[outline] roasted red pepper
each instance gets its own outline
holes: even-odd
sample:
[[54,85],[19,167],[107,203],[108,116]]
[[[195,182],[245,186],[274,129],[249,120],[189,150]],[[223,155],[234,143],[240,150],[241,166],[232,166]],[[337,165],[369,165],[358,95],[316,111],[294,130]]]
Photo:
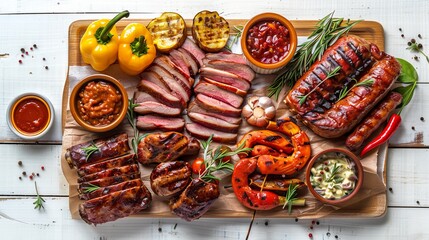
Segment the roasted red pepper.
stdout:
[[384,143],[392,136],[399,126],[401,122],[401,116],[395,113],[393,114],[392,114],[386,126],[378,136],[377,136],[370,142],[364,147],[360,155],[362,157],[367,153],[373,149],[379,146]]

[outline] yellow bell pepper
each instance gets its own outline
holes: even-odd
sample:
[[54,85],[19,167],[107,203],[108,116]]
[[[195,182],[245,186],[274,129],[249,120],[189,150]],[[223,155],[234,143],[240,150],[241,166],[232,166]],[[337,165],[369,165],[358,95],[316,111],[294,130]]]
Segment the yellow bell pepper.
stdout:
[[129,16],[129,12],[125,10],[117,15],[109,21],[108,19],[101,19],[93,22],[89,25],[80,41],[80,51],[84,62],[91,65],[94,70],[98,71],[102,71],[108,68],[112,64],[116,61],[118,52],[118,34],[115,25],[121,18]]
[[151,34],[143,24],[137,23],[131,23],[124,28],[119,39],[118,59],[120,67],[124,72],[130,75],[136,75],[140,73],[145,69],[152,63],[156,56],[156,51]]

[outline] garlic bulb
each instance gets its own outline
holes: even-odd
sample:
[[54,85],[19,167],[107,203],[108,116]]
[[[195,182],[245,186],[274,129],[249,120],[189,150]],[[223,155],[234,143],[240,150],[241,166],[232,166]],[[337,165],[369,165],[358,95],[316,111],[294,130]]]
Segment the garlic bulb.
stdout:
[[263,127],[267,126],[269,121],[274,118],[276,114],[276,110],[272,101],[269,97],[263,96],[261,97],[257,96],[253,96],[248,99],[247,103],[244,107],[242,112],[242,116],[246,119],[249,124],[255,126],[259,127]]

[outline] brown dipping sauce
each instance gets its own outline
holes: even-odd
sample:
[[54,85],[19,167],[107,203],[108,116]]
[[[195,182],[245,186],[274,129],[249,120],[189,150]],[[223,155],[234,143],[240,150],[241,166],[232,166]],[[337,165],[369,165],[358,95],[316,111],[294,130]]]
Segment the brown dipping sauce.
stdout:
[[96,126],[100,126],[107,125],[115,121],[119,117],[123,103],[122,100],[122,96],[119,90],[113,85],[107,82],[100,80],[94,80],[82,87],[78,94],[79,97],[77,103],[77,113],[81,116],[82,120],[91,125]]
[[34,96],[30,96],[25,98],[18,102],[16,106],[13,110],[13,117],[12,121],[18,131],[29,134],[36,134],[42,131],[47,127],[50,117],[50,112],[47,104],[39,98]]

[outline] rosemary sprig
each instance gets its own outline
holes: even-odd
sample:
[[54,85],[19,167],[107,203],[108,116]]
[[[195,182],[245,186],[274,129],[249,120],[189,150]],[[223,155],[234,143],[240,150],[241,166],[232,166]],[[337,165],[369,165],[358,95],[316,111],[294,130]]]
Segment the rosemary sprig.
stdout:
[[244,143],[237,147],[237,149],[233,151],[230,151],[226,149],[222,149],[222,146],[217,146],[214,150],[209,148],[211,143],[212,143],[213,133],[207,141],[201,141],[200,143],[203,150],[203,157],[205,166],[205,170],[199,174],[199,178],[207,182],[214,180],[220,180],[219,178],[213,175],[214,172],[222,170],[226,170],[232,172],[234,168],[233,164],[229,162],[223,162],[222,160],[224,157],[233,156],[240,153],[246,153],[252,150],[252,148],[244,148]]
[[93,142],[88,146],[81,149],[84,151],[84,152],[86,156],[86,162],[92,154],[98,151],[100,151],[99,147],[96,146],[94,142]]
[[291,183],[286,193],[286,200],[283,206],[283,209],[285,209],[286,205],[288,208],[288,213],[290,214],[292,210],[293,202],[297,201],[297,194],[298,184]]
[[84,193],[90,193],[95,191],[99,189],[100,189],[100,187],[96,185],[89,183],[88,184],[89,186],[82,188],[84,189]]
[[336,176],[341,169],[341,165],[337,165],[337,163],[335,163],[333,167],[330,171],[330,176],[326,181],[326,182],[330,182],[333,181]]
[[409,45],[406,49],[411,51],[412,52],[418,52],[422,54],[426,59],[429,64],[429,57],[424,53],[422,49],[423,49],[423,45],[416,42],[415,39],[413,39],[407,44]]
[[133,137],[131,140],[131,145],[135,154],[137,154],[138,145],[140,142],[147,134],[140,135],[140,133],[136,125],[136,117],[133,109],[139,105],[134,103],[134,98],[130,98],[129,101],[126,117],[127,117],[127,120],[133,129]]
[[278,99],[280,93],[285,86],[293,86],[297,79],[303,75],[315,61],[320,59],[327,48],[332,45],[343,35],[348,33],[352,27],[361,21],[350,22],[348,19],[344,25],[343,22],[344,18],[333,18],[334,11],[319,21],[316,25],[316,29],[309,36],[307,41],[299,45],[298,49],[290,62],[282,69],[281,73],[277,76],[269,87],[268,91],[270,97],[274,95]]
[[244,27],[245,26],[240,25],[236,25],[232,28],[237,32],[233,35],[232,39],[229,40],[229,44],[228,44],[224,47],[230,51],[232,50],[232,46],[237,43],[239,38],[241,37]]
[[32,203],[35,205],[34,209],[38,209],[39,210],[43,208],[44,209],[43,203],[46,201],[39,195],[36,180],[35,182],[35,186],[37,197],[36,201]]
[[328,79],[329,79],[337,75],[341,69],[340,65],[339,67],[338,65],[335,69],[328,73],[326,77],[319,83],[309,92],[305,95],[304,96],[300,96],[296,97],[299,99],[299,105],[300,105],[304,104],[308,96],[312,93],[322,84]]
[[[345,97],[353,88],[360,86],[371,86],[374,82],[375,81],[372,78],[359,82],[354,85],[349,89],[346,87],[341,90],[339,94],[339,97],[337,101],[339,101]],[[353,81],[357,82],[356,78],[355,80],[354,78]]]

